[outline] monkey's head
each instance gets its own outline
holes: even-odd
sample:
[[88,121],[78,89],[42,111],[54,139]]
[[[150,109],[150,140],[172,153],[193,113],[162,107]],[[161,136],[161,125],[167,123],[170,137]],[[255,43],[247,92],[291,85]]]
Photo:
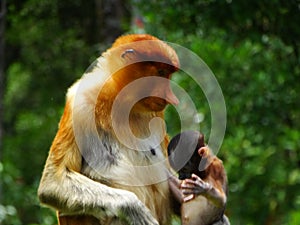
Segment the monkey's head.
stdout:
[[193,173],[197,175],[201,178],[205,177],[205,171],[199,171],[199,165],[201,160],[206,160],[205,155],[206,153],[202,152],[200,149],[205,146],[204,141],[204,135],[199,132],[195,131],[185,131],[172,138],[168,146],[168,152],[170,165],[177,171],[179,175],[179,179],[184,180],[182,179],[190,178]]
[[120,91],[125,87],[131,84],[130,91],[126,93],[124,99],[128,101],[140,97],[132,110],[160,111],[164,109],[167,104],[178,104],[179,101],[173,93],[170,86],[170,78],[173,73],[179,69],[179,60],[174,50],[164,42],[150,35],[142,34],[134,34],[122,36],[116,40],[111,49],[108,50],[104,55],[109,61],[109,65],[116,71],[112,71],[112,79],[114,82],[116,90]]

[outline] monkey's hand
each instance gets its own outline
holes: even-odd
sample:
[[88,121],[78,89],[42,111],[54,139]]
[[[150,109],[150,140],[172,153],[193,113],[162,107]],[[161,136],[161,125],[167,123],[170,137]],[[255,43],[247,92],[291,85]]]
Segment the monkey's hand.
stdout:
[[223,207],[226,203],[226,197],[225,193],[221,190],[220,190],[211,184],[202,180],[201,178],[194,174],[192,174],[192,178],[190,179],[186,179],[182,182],[181,187],[180,187],[185,197],[184,202],[194,199],[197,195],[202,195],[218,207]]
[[127,191],[124,191],[123,200],[116,205],[116,211],[118,211],[118,217],[122,220],[127,222],[128,224],[133,225],[158,225],[158,223],[151,214],[149,209],[139,200],[135,194]]
[[203,181],[201,178],[194,174],[192,174],[192,178],[190,179],[185,179],[180,186],[182,194],[184,195],[184,202],[190,201],[190,200],[194,199],[197,195],[204,194],[210,191],[213,187],[210,183]]
[[[39,196],[41,202],[50,206],[61,212],[61,215],[83,215],[81,214],[91,215],[101,220],[107,218],[114,218],[123,222],[121,224],[140,225],[158,225],[158,223],[151,214],[149,209],[142,203],[134,193],[125,190],[113,188],[100,183],[96,182],[81,174],[73,171],[69,171],[65,170],[63,174],[63,178],[58,182],[53,174],[45,176],[40,184],[38,192]],[[51,172],[51,168],[47,171]]]

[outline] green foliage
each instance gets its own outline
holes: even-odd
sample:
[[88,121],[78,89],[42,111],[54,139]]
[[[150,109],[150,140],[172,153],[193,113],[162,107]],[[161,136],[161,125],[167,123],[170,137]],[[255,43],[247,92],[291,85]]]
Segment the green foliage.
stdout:
[[[148,28],[154,34],[187,47],[199,55],[212,69],[220,84],[226,101],[227,113],[227,127],[226,136],[219,155],[224,161],[229,180],[229,198],[227,208],[227,212],[233,224],[299,224],[300,207],[298,193],[300,186],[299,166],[300,158],[300,127],[299,92],[300,88],[299,43],[300,34],[293,24],[289,24],[287,20],[299,19],[299,10],[295,0],[284,3],[280,1],[241,2],[221,1],[175,1],[152,1],[146,5],[143,0],[139,2],[146,19]],[[184,78],[179,79],[175,76],[174,80],[184,88],[193,97],[199,112],[206,116],[200,127],[209,127],[210,121],[205,118],[209,112],[205,105],[206,99],[201,96],[195,84]],[[180,128],[174,119],[176,113],[170,109],[166,114],[174,134]]]
[[[266,223],[269,219],[274,224],[282,224],[287,210],[295,208],[299,209],[299,203],[297,203],[297,192],[293,191],[300,187],[299,166],[299,131],[299,108],[297,108],[297,93],[300,87],[298,82],[300,74],[292,71],[298,67],[295,61],[291,47],[284,44],[277,38],[270,37],[266,43],[253,42],[248,39],[234,47],[235,51],[229,50],[228,43],[218,43],[221,48],[218,55],[213,57],[219,67],[212,65],[223,88],[228,110],[228,122],[227,137],[224,142],[223,151],[229,176],[230,188],[230,194],[228,209],[233,212],[232,218],[233,224],[243,224],[253,219],[256,214],[254,223]],[[241,202],[246,207],[237,207]]]
[[[227,113],[227,129],[225,139],[218,156],[223,159],[229,177],[229,195],[227,211],[232,224],[237,225],[270,224],[295,225],[300,223],[300,199],[299,195],[300,183],[300,119],[299,96],[300,87],[299,44],[300,36],[299,23],[299,4],[296,0],[288,1],[226,1],[222,0],[172,1],[141,1],[133,1],[145,20],[146,31],[168,41],[183,45],[199,55],[214,73],[222,89],[226,101]],[[55,134],[64,103],[64,96],[67,89],[83,72],[105,46],[99,44],[99,35],[95,28],[95,13],[90,13],[94,6],[94,1],[82,1],[33,0],[21,1],[12,0],[7,3],[6,54],[6,68],[4,104],[5,108],[4,121],[5,135],[0,172],[4,195],[0,204],[0,224],[55,224],[54,212],[40,207],[36,195],[36,190],[49,147]],[[174,75],[173,80],[189,93],[203,121],[198,125],[208,138],[210,130],[210,110],[201,88],[184,73],[180,72]],[[168,130],[172,136],[180,130],[180,118],[172,106],[166,113]],[[179,220],[174,220],[174,224],[179,224]]]
[[[300,73],[292,73],[298,70],[291,47],[284,44],[277,37],[268,37],[267,41],[256,42],[246,39],[235,46],[231,43],[223,39],[207,38],[199,40],[199,38],[192,35],[185,38],[192,48],[213,70],[222,88],[226,101],[228,116],[227,134],[219,155],[224,160],[229,179],[229,200],[227,208],[232,224],[263,224],[270,220],[274,224],[291,224],[291,222],[285,222],[287,212],[291,210],[300,209],[297,190],[300,186],[299,158],[300,148],[299,138],[300,112],[297,106],[298,98]],[[186,88],[192,96],[197,96],[199,92],[193,85],[188,84],[189,88]],[[207,114],[207,109],[199,106],[198,111]],[[198,101],[205,102],[201,97]],[[204,119],[203,123],[210,123]],[[184,80],[182,86],[186,86]],[[299,220],[293,223],[298,224]]]
[[77,26],[62,25],[63,16],[61,10],[62,5],[55,1],[39,1],[32,0],[21,2],[10,2],[7,6],[8,12],[7,16],[8,26],[5,34],[8,51],[6,56],[8,64],[5,80],[6,86],[4,98],[5,113],[4,118],[5,138],[3,144],[4,149],[2,162],[3,168],[2,184],[4,193],[3,200],[0,210],[0,224],[54,224],[55,220],[52,211],[40,208],[36,193],[43,166],[52,140],[55,134],[64,103],[65,93],[69,85],[75,81],[84,71],[96,56],[95,46],[82,38],[83,32],[79,27],[80,20],[72,20]]

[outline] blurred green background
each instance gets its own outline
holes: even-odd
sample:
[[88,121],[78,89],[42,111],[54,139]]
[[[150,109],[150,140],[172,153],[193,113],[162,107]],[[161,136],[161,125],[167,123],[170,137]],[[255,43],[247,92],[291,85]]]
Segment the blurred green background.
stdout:
[[[226,211],[233,225],[300,225],[300,52],[300,0],[292,0],[164,0],[116,0],[112,1],[98,0],[11,0],[7,1],[1,0],[0,87],[0,224],[8,225],[31,224],[51,225],[56,223],[54,212],[40,206],[36,195],[36,191],[49,148],[57,130],[57,125],[63,110],[66,90],[105,49],[110,46],[114,39],[123,33],[146,32],[165,40],[185,46],[200,56],[212,70],[218,80],[225,98],[227,110],[227,127],[225,139],[218,155],[224,162],[228,174],[229,184],[229,197]],[[186,76],[175,76],[174,80],[188,92],[196,104],[199,113],[205,117],[200,124],[202,131],[209,137],[210,113],[205,97],[197,85]],[[180,130],[178,121],[170,118],[176,117],[175,109],[169,108],[166,117],[171,136]]]

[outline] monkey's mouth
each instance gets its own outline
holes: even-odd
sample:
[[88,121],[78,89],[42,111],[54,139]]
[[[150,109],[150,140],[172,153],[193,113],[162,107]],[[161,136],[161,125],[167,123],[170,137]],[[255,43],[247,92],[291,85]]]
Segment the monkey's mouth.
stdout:
[[169,103],[165,100],[160,98],[154,97],[155,98],[153,102],[154,104],[161,107],[164,107]]
[[164,109],[168,103],[166,100],[158,97],[149,97],[145,99],[145,102],[146,104],[151,110],[156,111],[160,111]]

